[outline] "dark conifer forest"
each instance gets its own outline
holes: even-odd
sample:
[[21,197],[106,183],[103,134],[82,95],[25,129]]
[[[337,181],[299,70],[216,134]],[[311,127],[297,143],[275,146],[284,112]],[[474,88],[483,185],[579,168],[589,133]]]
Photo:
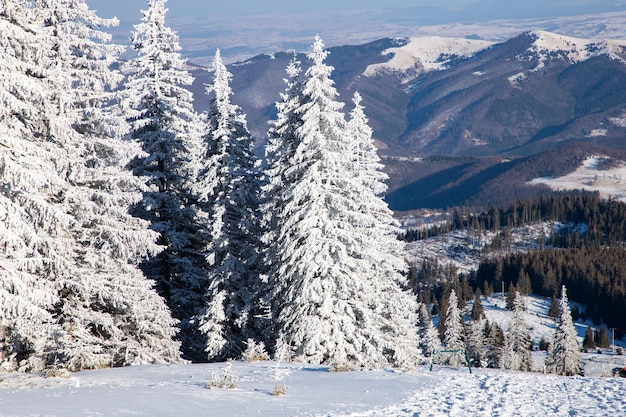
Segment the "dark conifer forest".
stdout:
[[[612,199],[602,199],[595,194],[581,192],[542,196],[536,199],[517,202],[506,208],[492,208],[476,215],[460,208],[452,210],[450,222],[427,229],[411,229],[406,232],[404,239],[410,241],[419,240],[456,230],[488,231],[498,232],[500,247],[490,249],[504,249],[504,255],[486,254],[477,271],[468,278],[473,289],[494,289],[514,287],[523,291],[547,297],[557,296],[562,285],[567,286],[570,300],[582,304],[581,317],[590,319],[597,323],[603,321],[610,327],[616,328],[619,336],[626,331],[623,319],[626,314],[626,204]],[[506,253],[507,243],[512,228],[533,224],[539,222],[546,222],[553,225],[553,231],[526,252]],[[431,265],[426,263],[411,270],[413,283],[417,275],[434,281],[432,276],[447,275]],[[472,294],[465,294],[466,298],[471,298]]]

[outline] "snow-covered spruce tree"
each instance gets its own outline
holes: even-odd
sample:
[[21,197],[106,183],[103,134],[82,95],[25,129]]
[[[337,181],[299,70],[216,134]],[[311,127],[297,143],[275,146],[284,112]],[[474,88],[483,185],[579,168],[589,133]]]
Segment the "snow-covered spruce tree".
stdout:
[[203,127],[200,117],[194,111],[192,93],[184,87],[192,84],[193,78],[185,68],[185,61],[181,58],[178,37],[165,23],[166,0],[148,0],[148,8],[143,13],[142,22],[134,26],[132,41],[137,55],[122,67],[128,78],[120,95],[120,111],[124,113],[131,127],[130,135],[142,148],[145,154],[132,162],[135,175],[145,178],[142,201],[135,206],[133,214],[150,222],[152,229],[161,234],[158,243],[166,249],[145,262],[142,267],[147,276],[156,281],[159,293],[166,299],[174,317],[181,321],[179,338],[183,343],[182,350],[185,357],[194,360],[203,360],[205,340],[193,318],[201,312],[204,306],[204,293],[208,284],[203,249],[209,233],[206,220],[194,207],[198,199],[194,192],[194,184],[201,162],[200,138]]
[[577,338],[576,330],[573,323],[566,293],[566,289],[563,285],[561,292],[561,296],[559,304],[560,310],[559,316],[556,322],[556,328],[554,333],[553,342],[550,346],[545,364],[548,372],[569,376],[578,375],[583,372],[579,345]]
[[152,281],[147,280],[137,266],[143,259],[161,250],[155,243],[157,234],[148,230],[148,223],[131,216],[128,211],[141,197],[139,191],[143,183],[125,168],[140,149],[119,139],[118,121],[109,114],[106,105],[113,99],[110,91],[123,77],[110,68],[122,48],[108,43],[111,36],[98,29],[118,22],[101,19],[82,0],[43,0],[33,9],[37,20],[43,22],[44,46],[49,46],[46,84],[56,112],[51,119],[51,136],[63,144],[68,157],[65,175],[68,186],[62,202],[73,221],[69,230],[73,243],[70,253],[73,263],[69,272],[56,280],[60,291],[60,299],[53,311],[64,332],[58,339],[57,359],[73,370],[106,366],[177,361],[179,356],[178,344],[172,340],[175,333],[174,323],[165,304],[154,290]]
[[204,155],[205,167],[200,173],[198,184],[202,210],[208,214],[212,226],[210,240],[206,255],[209,266],[209,282],[206,294],[207,305],[204,311],[198,318],[200,329],[206,336],[207,342],[205,352],[209,360],[215,360],[239,357],[245,349],[248,338],[258,339],[255,330],[255,316],[260,313],[256,310],[260,285],[257,263],[260,231],[257,219],[259,192],[259,182],[252,150],[252,140],[246,126],[245,116],[239,107],[231,103],[230,74],[221,59],[219,50],[216,51],[213,67],[213,83],[207,87],[207,93],[213,95],[208,112],[208,129],[203,138],[205,147]]
[[[366,187],[357,173],[353,153],[356,141],[355,136],[348,128],[330,76],[333,69],[324,63],[327,53],[320,38],[316,37],[311,54],[312,66],[307,70],[302,91],[302,106],[296,110],[303,122],[296,130],[298,143],[284,174],[291,182],[284,184],[284,203],[277,215],[277,230],[269,258],[275,260],[267,276],[272,290],[271,303],[277,334],[282,334],[292,358],[312,363],[333,365],[341,368],[356,366],[378,367],[389,364],[397,366],[413,366],[418,359],[415,326],[416,302],[403,290],[405,261],[398,255],[401,243],[396,240],[397,228],[389,210],[371,188]],[[374,208],[382,209],[383,213],[372,215]]]
[[65,239],[66,232],[72,221],[59,201],[67,187],[57,170],[56,161],[67,159],[64,149],[50,141],[49,120],[46,114],[47,94],[44,84],[45,63],[41,59],[44,50],[41,37],[41,28],[36,25],[26,2],[11,0],[0,0],[0,369],[40,370],[45,366],[54,335],[60,332],[60,328],[54,321],[51,311],[58,298],[54,279],[65,274],[70,269],[71,261],[65,250],[71,245]]
[[425,357],[430,358],[439,350],[441,349],[441,341],[439,335],[439,333],[433,324],[432,319],[428,310],[428,306],[424,303],[420,303],[418,314],[418,341],[421,352]]
[[[16,278],[21,280],[3,305],[12,309],[12,314],[3,314],[8,330],[3,332],[5,353],[23,369],[37,370],[52,362],[72,369],[174,360],[178,357],[177,344],[172,342],[173,326],[166,307],[136,266],[139,260],[158,249],[154,243],[155,234],[147,231],[147,224],[127,215],[128,206],[139,197],[133,176],[122,168],[134,151],[118,140],[105,137],[103,127],[114,125],[101,110],[110,97],[106,90],[120,77],[108,69],[119,48],[108,44],[108,36],[94,28],[111,22],[100,19],[81,1],[50,1],[3,3],[2,17],[6,16],[13,26],[5,33],[13,38],[1,51],[13,57],[2,61],[11,64],[11,87],[5,88],[8,75],[2,67],[2,98],[8,98],[9,112],[3,115],[1,140],[10,141],[9,152],[2,152],[2,199],[8,224],[2,270],[9,271],[3,285]],[[45,308],[48,315],[34,314],[27,302],[36,296],[36,306]],[[46,338],[31,338],[31,328]],[[17,41],[27,27],[23,43],[16,48]],[[16,313],[29,323],[11,320]],[[18,298],[22,290],[31,296]]]
[[485,363],[488,368],[499,368],[501,364],[501,359],[505,342],[505,338],[504,333],[498,323],[494,322],[490,324],[487,321],[484,328],[486,349],[485,356]]
[[458,299],[454,290],[451,290],[448,300],[447,317],[446,316],[444,338],[443,342],[447,350],[455,350],[457,351],[452,353],[445,359],[444,363],[453,366],[462,366],[466,365],[466,359],[464,354],[462,351],[466,349],[464,326],[460,310],[458,307]]
[[[383,170],[383,166],[377,153],[372,136],[372,129],[368,126],[368,121],[361,103],[362,99],[361,95],[357,92],[355,92],[352,99],[354,107],[350,114],[350,118],[348,122],[348,129],[354,140],[354,145],[352,148],[355,171],[356,175],[366,188],[372,190],[375,195],[382,195],[387,189],[385,182],[388,178],[387,174]],[[383,221],[388,222],[389,211],[384,209],[379,202],[378,207],[373,207],[369,210],[374,214],[380,213]]]
[[[270,126],[267,144],[265,148],[265,158],[263,168],[263,183],[261,189],[261,224],[264,233],[263,240],[265,246],[271,245],[276,237],[278,223],[277,214],[286,201],[285,188],[296,180],[292,177],[297,171],[289,169],[296,149],[300,141],[297,132],[303,122],[299,110],[303,106],[302,83],[299,78],[301,71],[301,63],[294,57],[286,68],[288,78],[284,79],[286,86],[285,92],[281,94],[281,101],[276,103],[277,114],[275,119],[269,122]],[[267,266],[274,264],[273,259],[265,258],[262,263]],[[264,251],[264,255],[270,255],[272,251]]]
[[270,347],[275,344],[274,324],[271,318],[271,309],[268,297],[270,290],[268,283],[268,274],[275,270],[277,262],[275,258],[276,252],[272,250],[276,237],[280,231],[278,217],[279,212],[286,202],[286,187],[294,181],[295,171],[289,169],[294,154],[299,142],[298,129],[302,125],[302,121],[299,110],[302,106],[304,98],[302,91],[303,85],[299,78],[301,71],[301,64],[295,55],[286,68],[287,78],[283,79],[286,84],[285,90],[281,95],[281,100],[276,103],[277,114],[275,119],[269,122],[268,140],[265,149],[265,155],[262,165],[259,210],[259,223],[262,235],[260,242],[259,253],[260,259],[258,271],[261,279],[261,290],[258,295],[263,311],[259,316],[258,327],[265,329],[260,335]]
[[466,326],[467,342],[467,350],[472,366],[477,367],[482,367],[485,362],[485,353],[484,349],[485,341],[484,329],[486,321],[483,317],[482,319],[469,321]]
[[500,368],[523,371],[530,371],[532,367],[531,346],[531,340],[528,328],[525,322],[525,310],[524,299],[520,292],[516,290],[513,305],[513,316],[505,335],[505,342],[502,355]]

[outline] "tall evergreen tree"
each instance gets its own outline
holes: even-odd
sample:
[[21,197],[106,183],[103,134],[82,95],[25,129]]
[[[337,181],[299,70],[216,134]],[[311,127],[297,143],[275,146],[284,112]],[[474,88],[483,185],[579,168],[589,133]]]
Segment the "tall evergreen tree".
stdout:
[[582,370],[582,365],[579,344],[578,344],[576,331],[572,320],[565,287],[563,286],[559,305],[560,307],[560,313],[554,334],[553,342],[550,346],[546,360],[546,367],[549,372],[569,376],[581,374]]
[[609,348],[610,346],[610,341],[608,329],[605,325],[600,330],[599,334],[597,335],[597,339],[596,343],[598,347],[603,348]]
[[437,351],[441,349],[441,342],[438,331],[434,326],[426,304],[420,302],[418,316],[418,335],[419,347],[421,350],[422,354],[428,358],[431,358]]
[[[318,36],[309,57],[314,63],[307,71],[302,91],[302,106],[297,110],[303,123],[296,129],[298,143],[285,174],[294,180],[285,186],[285,202],[277,216],[278,231],[271,249],[274,268],[268,275],[272,289],[272,307],[278,334],[282,334],[292,356],[308,362],[352,366],[414,365],[417,359],[416,320],[416,302],[402,287],[404,262],[398,255],[397,226],[389,210],[371,188],[365,187],[361,179],[355,175],[352,153],[355,141],[354,136],[348,129],[330,76],[333,69],[324,63],[327,54]],[[371,206],[384,210],[374,217]]]
[[483,347],[485,344],[485,337],[484,333],[485,321],[484,317],[477,320],[473,320],[468,323],[466,327],[467,341],[467,350],[472,366],[477,367],[482,367],[485,359],[485,353]]
[[122,66],[127,78],[120,96],[120,109],[125,115],[130,126],[130,137],[142,146],[144,153],[134,161],[133,168],[136,175],[145,179],[143,198],[134,208],[133,214],[150,222],[152,229],[160,234],[158,243],[164,247],[163,251],[147,260],[142,267],[148,277],[156,281],[159,293],[166,299],[174,317],[180,320],[180,338],[183,342],[182,351],[187,358],[197,360],[204,358],[205,340],[193,318],[202,312],[205,303],[204,296],[208,283],[203,249],[209,233],[206,218],[196,213],[194,206],[198,199],[194,182],[200,169],[201,144],[200,139],[202,128],[201,120],[194,110],[192,93],[184,87],[192,84],[193,78],[185,68],[185,61],[181,58],[178,37],[165,23],[166,0],[148,0],[148,8],[144,11],[141,23],[134,26],[132,40],[136,56]]
[[593,329],[589,326],[587,326],[587,328],[583,341],[583,348],[585,349],[585,353],[588,350],[592,350],[596,348],[596,346]]
[[258,238],[260,232],[257,217],[259,193],[259,182],[252,150],[252,140],[246,126],[245,116],[239,107],[231,103],[230,74],[221,59],[219,50],[217,50],[213,66],[214,78],[206,92],[213,95],[208,114],[208,130],[204,138],[206,148],[205,153],[206,169],[201,170],[199,184],[204,191],[201,195],[200,204],[208,214],[212,225],[210,242],[206,254],[209,265],[209,284],[207,294],[208,305],[199,318],[200,328],[207,338],[206,352],[208,359],[236,358],[245,350],[247,338],[259,338],[255,331],[255,317],[260,312],[255,310],[259,303],[260,283],[258,279],[257,262],[259,245]]
[[55,160],[65,160],[65,154],[62,147],[48,140],[50,136],[48,97],[43,78],[46,63],[37,58],[42,55],[41,26],[34,21],[31,10],[22,1],[0,0],[0,286],[0,366],[4,369],[16,368],[40,370],[47,363],[44,351],[50,349],[52,335],[60,331],[51,313],[53,305],[59,301],[54,279],[70,269],[71,262],[65,251],[66,247],[59,236],[63,236],[72,220],[57,201],[57,196],[62,196],[67,187],[55,164]]
[[[55,300],[46,310],[54,316],[56,332],[44,344],[34,341],[12,343],[17,361],[22,357],[25,369],[36,369],[54,361],[73,370],[114,365],[178,360],[178,345],[171,340],[174,334],[173,322],[166,307],[136,265],[147,256],[160,250],[154,242],[156,235],[148,231],[146,222],[130,217],[128,209],[139,197],[139,184],[125,166],[138,150],[114,137],[107,137],[120,132],[109,128],[118,124],[106,114],[105,106],[111,98],[109,91],[121,77],[108,68],[121,48],[107,44],[110,37],[96,28],[115,22],[99,19],[83,1],[59,0],[40,1],[32,4],[18,2],[14,16],[26,17],[31,37],[20,58],[30,67],[24,75],[30,78],[30,92],[36,84],[38,94],[21,95],[23,103],[29,102],[17,118],[22,124],[9,124],[27,144],[35,158],[27,163],[36,163],[38,172],[20,172],[26,178],[31,177],[36,183],[21,180],[18,187],[11,186],[12,174],[20,171],[21,160],[10,161],[9,175],[3,179],[7,192],[38,203],[27,209],[28,214],[46,213],[29,218],[35,229],[43,230],[35,240],[43,262],[26,261],[32,266],[13,270],[48,277],[32,287],[34,294],[48,280],[53,282],[55,291],[41,300]],[[49,320],[44,317],[30,324],[46,330]],[[28,334],[27,327],[9,329],[18,334]],[[36,114],[37,123],[28,122]]]
[[481,295],[480,290],[478,290],[475,296],[471,311],[471,316],[472,320],[477,321],[478,321],[482,318],[484,318],[484,308],[481,301]]
[[458,299],[455,291],[452,289],[448,301],[447,316],[445,326],[444,344],[447,350],[455,350],[456,352],[451,353],[449,357],[448,356],[444,362],[452,366],[462,366],[466,364],[466,359],[463,352],[466,347],[464,326],[460,310],[458,307]]
[[[280,222],[278,215],[289,199],[286,192],[288,186],[294,182],[296,172],[290,166],[293,162],[293,157],[300,142],[298,131],[303,122],[299,110],[302,106],[304,98],[302,91],[303,85],[300,79],[301,69],[301,64],[294,55],[286,69],[287,76],[284,80],[286,86],[285,90],[281,95],[281,100],[276,103],[277,114],[275,119],[270,121],[270,126],[263,164],[263,174],[260,201],[260,224],[262,229],[261,248],[261,256],[262,260],[259,264],[259,272],[265,285],[261,292],[267,296],[271,291],[267,284],[269,280],[269,274],[276,270],[278,261],[273,245],[280,231]],[[270,347],[274,344],[274,332],[269,305],[265,305],[266,314],[262,314],[266,320],[263,336]],[[268,302],[266,296],[264,302]]]
[[549,318],[550,317],[556,319],[559,317],[560,311],[559,306],[559,302],[556,296],[552,295],[551,299],[551,303],[547,314]]
[[488,323],[485,324],[486,336],[486,342],[487,350],[485,356],[486,365],[490,368],[498,368],[501,364],[501,359],[505,342],[505,335],[501,328],[496,321],[490,324]]
[[530,335],[525,320],[525,308],[523,296],[516,290],[513,305],[513,317],[506,332],[504,345],[500,368],[524,371],[530,371],[532,367],[532,360],[530,347],[531,341]]

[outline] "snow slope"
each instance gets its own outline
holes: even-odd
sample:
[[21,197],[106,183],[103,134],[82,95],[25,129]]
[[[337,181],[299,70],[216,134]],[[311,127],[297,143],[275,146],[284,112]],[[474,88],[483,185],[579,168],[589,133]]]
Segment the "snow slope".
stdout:
[[615,59],[623,61],[626,51],[626,41],[612,40],[584,39],[552,33],[545,31],[537,30],[530,33],[537,38],[529,50],[532,57],[539,57],[539,62],[534,71],[542,69],[547,61],[555,59],[561,59],[571,63],[578,63],[600,55],[608,55],[611,59]]
[[448,63],[454,58],[471,56],[477,52],[490,46],[494,42],[457,38],[448,38],[436,36],[411,37],[405,46],[384,50],[383,55],[393,54],[392,58],[387,62],[370,65],[363,74],[367,76],[373,76],[382,72],[388,72],[402,75],[405,81],[410,81],[420,74],[429,71],[445,69]]
[[622,201],[626,202],[626,164],[622,163],[618,166],[607,170],[599,170],[598,165],[604,158],[601,156],[594,156],[584,159],[582,166],[575,171],[565,176],[556,178],[551,178],[543,177],[534,179],[528,183],[529,185],[538,184],[544,184],[555,190],[565,190],[582,189],[590,191],[598,191],[603,198],[612,197]]

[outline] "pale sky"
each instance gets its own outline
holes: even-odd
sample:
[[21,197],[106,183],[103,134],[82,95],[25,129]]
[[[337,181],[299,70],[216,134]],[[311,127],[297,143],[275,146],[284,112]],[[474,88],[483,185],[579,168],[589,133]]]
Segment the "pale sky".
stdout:
[[[232,13],[237,12],[252,13],[269,12],[274,13],[311,10],[312,9],[357,9],[372,8],[385,9],[399,7],[427,7],[432,6],[456,9],[467,7],[477,3],[486,3],[495,0],[316,0],[312,1],[292,0],[222,0],[218,1],[210,0],[169,0],[167,4],[169,11],[168,16],[179,17],[206,15],[213,13]],[[86,0],[91,8],[98,10],[100,17],[109,17],[116,16],[123,18],[135,15],[140,16],[139,10],[147,8],[147,0]],[[497,0],[509,4],[511,0]]]
[[[475,12],[484,12],[485,18],[515,18],[517,13],[522,17],[531,14],[535,17],[547,17],[541,15],[570,14],[623,10],[626,2],[622,0],[312,0],[306,1],[298,0],[168,0],[169,17],[208,16],[212,14],[253,13],[271,13],[300,12],[309,10],[384,9],[411,7],[435,7],[448,9],[453,11],[466,10],[473,16]],[[100,17],[109,17],[116,16],[123,20],[130,18],[140,18],[140,10],[147,7],[147,0],[86,0],[91,8],[98,10]]]
[[[344,44],[356,44],[385,37],[407,37],[413,29],[439,25],[439,35],[448,36],[443,28],[451,24],[461,24],[470,27],[487,22],[528,19],[548,19],[541,28],[551,30],[549,19],[557,17],[576,16],[626,10],[626,0],[169,0],[166,5],[168,11],[166,23],[179,34],[184,56],[196,62],[203,62],[220,46],[224,59],[241,59],[263,53],[306,48],[315,34],[319,33],[329,46]],[[117,43],[127,44],[133,25],[139,23],[142,17],[141,10],[148,7],[148,0],[85,0],[103,18],[118,17],[121,23],[118,28],[108,28]],[[471,32],[461,36],[475,34]]]

